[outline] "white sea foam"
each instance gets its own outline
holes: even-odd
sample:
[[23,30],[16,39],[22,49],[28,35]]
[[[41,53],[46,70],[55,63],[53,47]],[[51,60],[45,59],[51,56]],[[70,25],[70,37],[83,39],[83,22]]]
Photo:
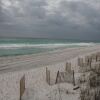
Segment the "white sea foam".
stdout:
[[53,43],[51,44],[0,44],[0,49],[12,49],[25,48],[53,48],[64,47],[77,46],[91,46],[96,44],[92,43]]

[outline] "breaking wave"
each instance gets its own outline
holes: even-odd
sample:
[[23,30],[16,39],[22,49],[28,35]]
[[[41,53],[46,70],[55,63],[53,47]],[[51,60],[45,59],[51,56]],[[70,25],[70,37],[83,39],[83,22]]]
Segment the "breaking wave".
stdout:
[[79,46],[77,47],[82,46],[91,46],[96,44],[94,43],[56,43],[42,44],[26,44],[22,43],[24,44],[0,44],[0,49],[14,49],[27,48],[53,48],[66,47],[74,47],[72,46],[76,47]]

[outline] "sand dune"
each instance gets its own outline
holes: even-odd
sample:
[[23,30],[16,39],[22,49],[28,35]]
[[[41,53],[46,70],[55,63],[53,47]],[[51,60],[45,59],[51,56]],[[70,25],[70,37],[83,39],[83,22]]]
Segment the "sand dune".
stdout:
[[[76,65],[76,58],[80,56],[84,56],[92,53],[100,51],[100,46],[91,46],[87,47],[73,48],[68,48],[51,52],[47,53],[40,54],[36,55],[30,55],[7,57],[0,57],[0,100],[19,100],[19,92],[20,90],[19,83],[22,76],[25,75],[26,81],[25,79],[27,91],[25,92],[27,95],[28,91],[30,94],[31,96],[29,97],[36,95],[35,96],[33,99],[25,98],[22,100],[50,100],[44,97],[46,96],[42,96],[46,94],[52,95],[54,94],[49,94],[52,90],[57,88],[57,86],[49,86],[46,82],[46,75],[45,70],[46,72],[46,66],[52,72],[51,76],[55,79],[57,71],[64,71],[65,69],[65,65],[67,61],[71,61],[72,63],[73,68],[77,73],[77,69],[78,69]],[[63,84],[60,86],[66,89],[70,87],[73,88],[71,85],[72,84]],[[67,100],[71,100],[74,98],[74,100],[77,100],[78,96],[77,94],[75,97],[71,96],[72,97],[71,99],[68,97],[69,99]],[[27,90],[30,89],[30,91],[30,92]],[[34,92],[36,93],[32,92],[31,91],[36,91]],[[78,76],[78,75],[79,74],[75,75]],[[63,95],[65,95],[64,93]],[[64,98],[63,100],[65,100]],[[66,96],[65,97],[66,99]]]

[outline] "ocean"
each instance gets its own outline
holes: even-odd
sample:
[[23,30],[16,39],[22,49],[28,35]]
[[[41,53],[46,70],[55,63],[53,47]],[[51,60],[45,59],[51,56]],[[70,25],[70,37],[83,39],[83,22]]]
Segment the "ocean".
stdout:
[[87,46],[91,46],[96,44],[98,43],[89,42],[85,41],[87,42],[80,41],[76,41],[64,39],[0,39],[0,56],[11,56],[20,55],[35,54],[40,53],[47,52],[59,49],[65,48],[80,47]]

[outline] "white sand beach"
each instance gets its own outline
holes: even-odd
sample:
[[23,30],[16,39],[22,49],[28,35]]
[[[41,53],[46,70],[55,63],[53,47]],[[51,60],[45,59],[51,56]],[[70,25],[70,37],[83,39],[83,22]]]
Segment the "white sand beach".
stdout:
[[0,0],[0,100],[100,100],[100,11],[100,0]]
[[[61,95],[62,99],[58,99],[60,98],[58,94],[55,96],[54,96],[55,91],[58,89],[58,85],[55,85],[49,86],[46,81],[46,67],[50,70],[51,74],[50,73],[50,77],[52,77],[52,81],[56,80],[56,75],[58,71],[65,71],[66,62],[68,61],[72,63],[72,68],[77,74],[75,74],[78,78],[78,73],[77,59],[78,57],[88,55],[93,53],[100,52],[100,47],[99,45],[95,45],[95,46],[82,47],[76,48],[68,48],[51,52],[47,53],[44,53],[36,55],[30,55],[6,57],[0,57],[0,100],[19,100],[20,96],[20,80],[24,74],[25,76],[25,84],[26,90],[23,96],[23,100],[77,100],[79,99],[79,95],[77,90],[74,94],[73,88],[75,87],[71,84],[67,83],[62,83],[60,84],[60,88],[63,88],[65,90],[71,90],[69,91],[71,94],[66,96],[63,92],[62,97]],[[49,98],[52,97],[52,99]],[[54,92],[52,92],[53,90]]]

